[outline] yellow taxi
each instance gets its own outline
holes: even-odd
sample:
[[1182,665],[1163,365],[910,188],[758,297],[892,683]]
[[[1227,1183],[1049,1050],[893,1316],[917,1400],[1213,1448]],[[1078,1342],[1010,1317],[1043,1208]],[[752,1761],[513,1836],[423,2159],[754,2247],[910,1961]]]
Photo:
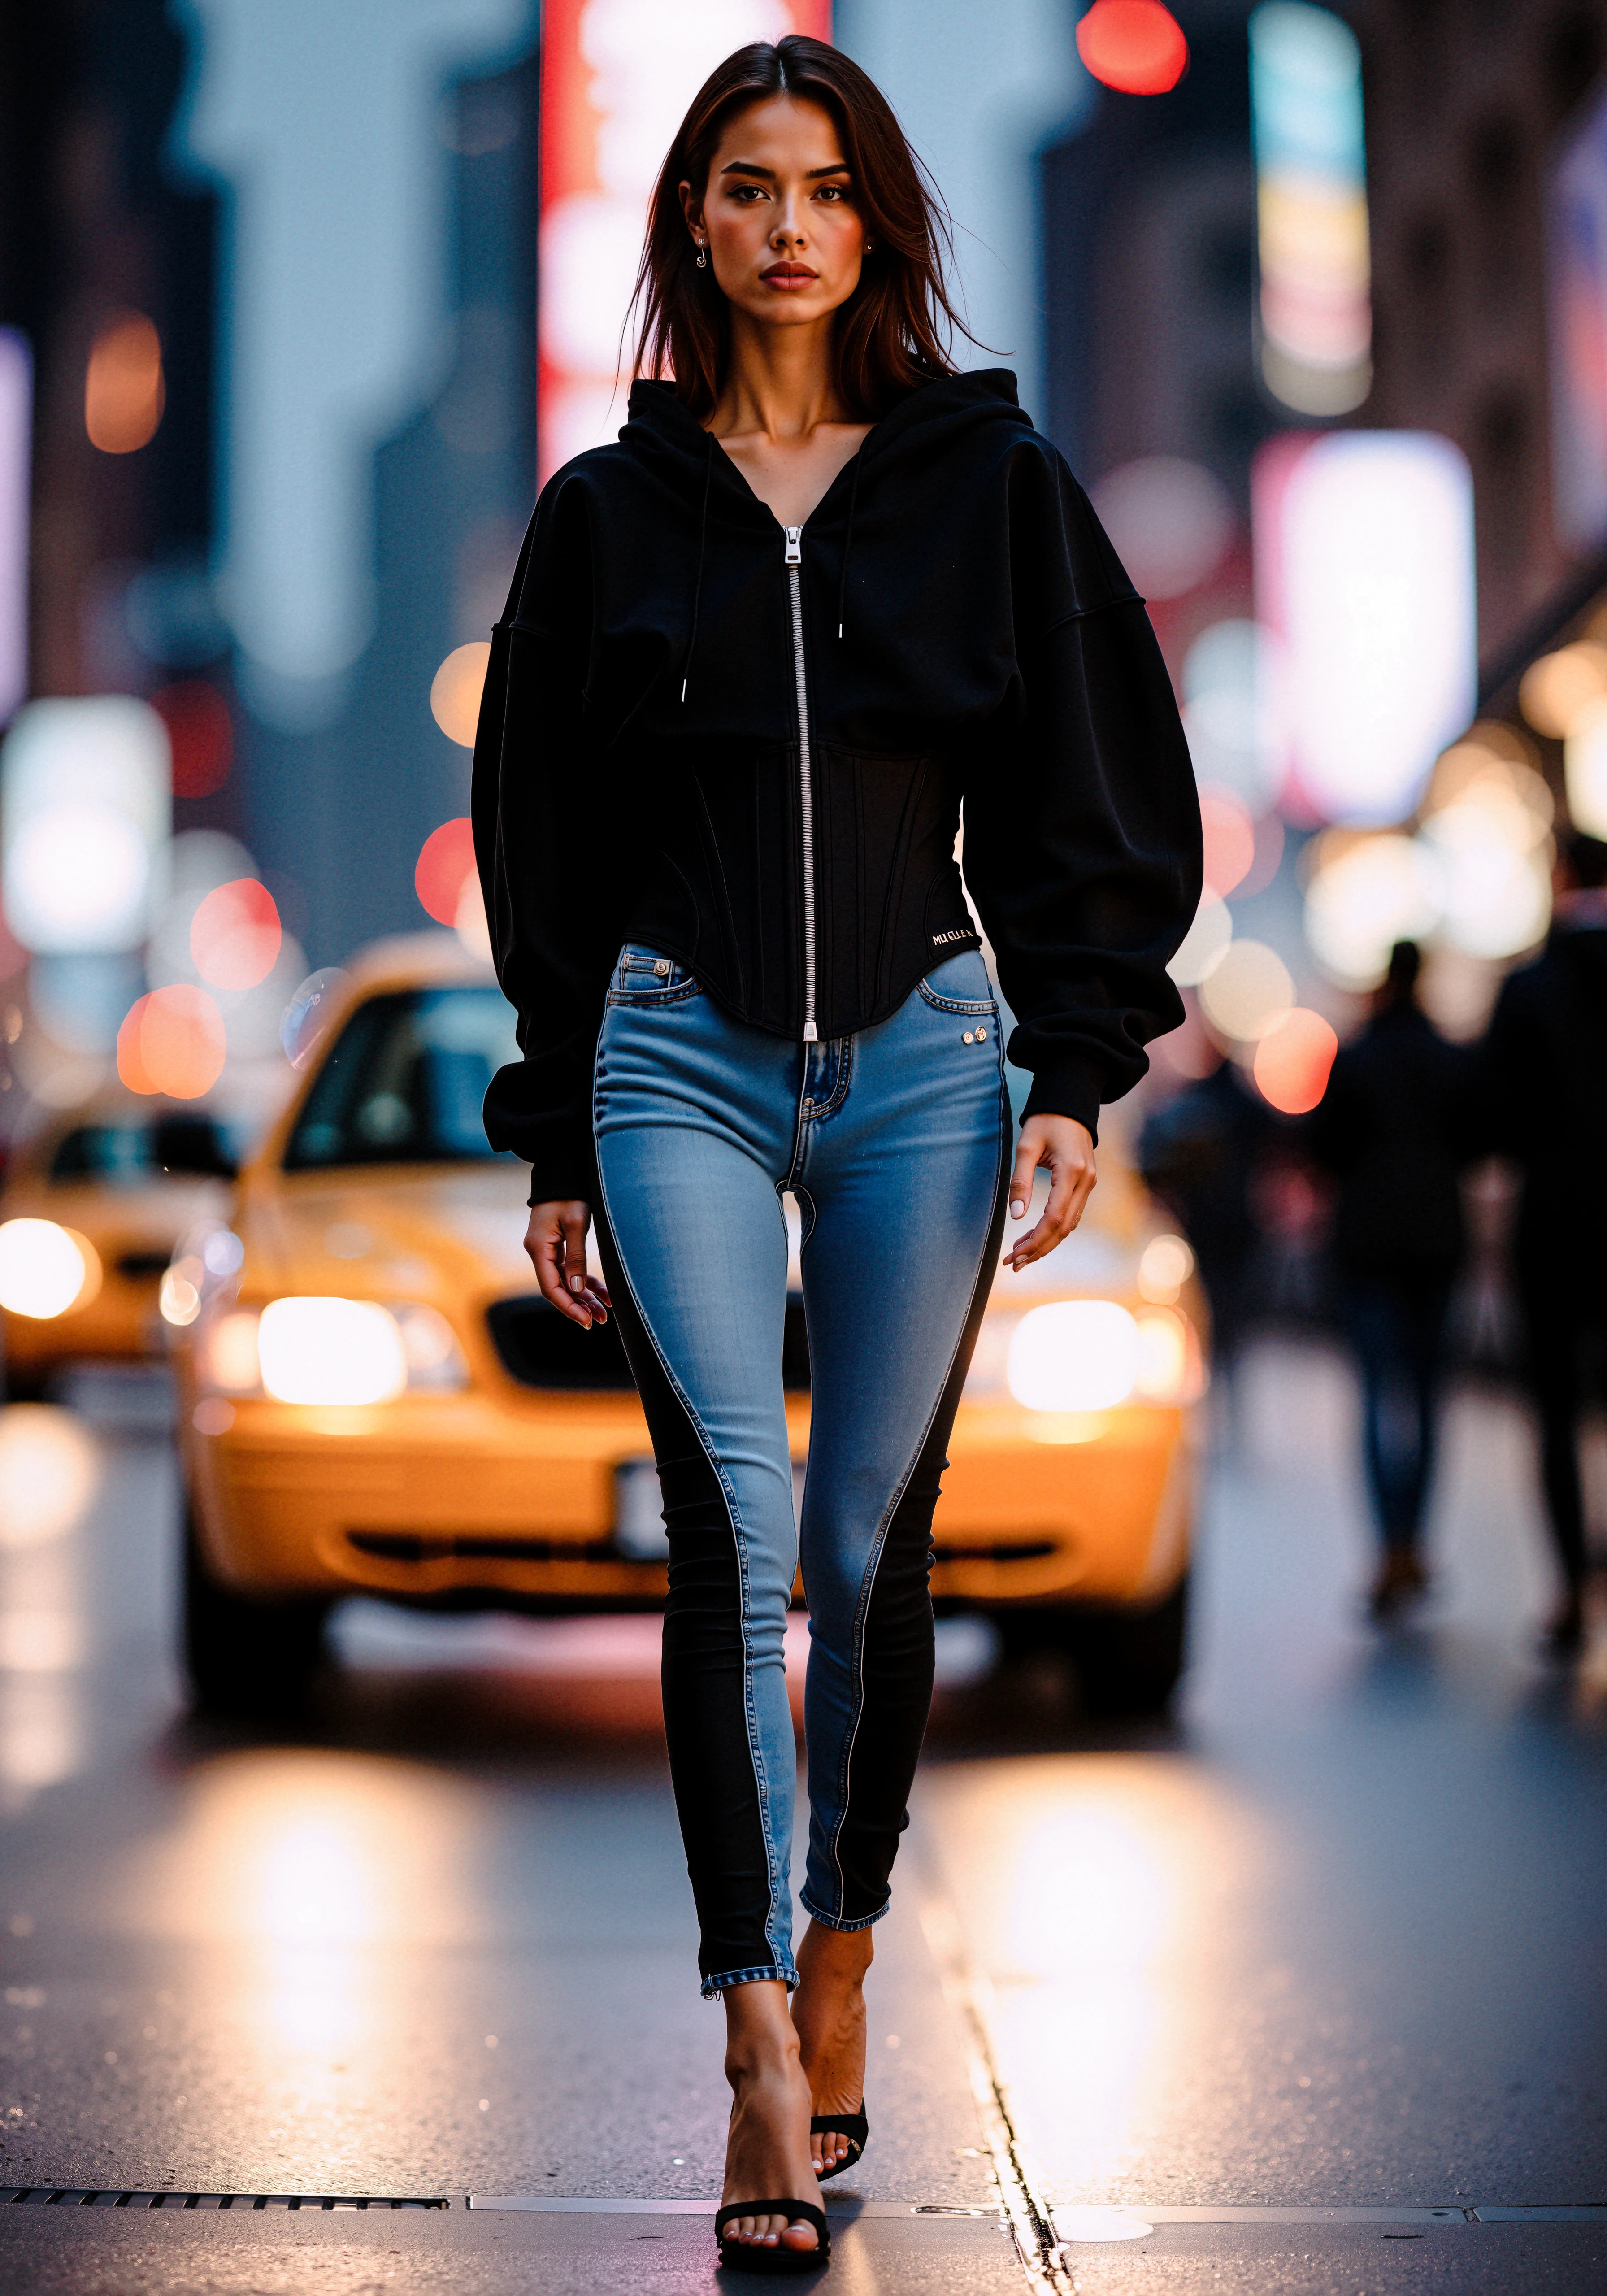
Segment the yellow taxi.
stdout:
[[[526,1168],[487,1148],[480,1109],[489,1075],[512,1054],[512,1016],[491,976],[445,933],[376,947],[340,986],[296,1091],[243,1168],[227,1214],[200,1220],[182,1242],[161,1291],[178,1365],[187,1519],[186,1660],[201,1702],[240,1707],[291,1694],[317,1660],[324,1615],[334,1599],[357,1592],[427,1607],[586,1611],[656,1609],[666,1594],[666,1547],[650,1440],[614,1324],[583,1332],[541,1300],[524,1254]],[[1090,1697],[1106,1706],[1163,1704],[1180,1670],[1192,1498],[1189,1409],[1204,1381],[1193,1259],[1116,1156],[1102,1155],[1102,1185],[1078,1233],[1023,1275],[1000,1275],[959,1413],[934,1530],[938,1607],[994,1614],[1010,1644],[1054,1639],[1072,1649]],[[794,1459],[800,1478],[809,1435],[808,1342],[795,1259],[784,1365]]]
[[209,1108],[118,1092],[52,1118],[18,1146],[0,1198],[0,1316],[6,1391],[13,1400],[38,1395],[67,1364],[87,1358],[134,1359],[163,1353],[163,1326],[158,1313],[159,1287],[180,1236],[198,1220],[226,1210],[240,1140],[235,1126]]

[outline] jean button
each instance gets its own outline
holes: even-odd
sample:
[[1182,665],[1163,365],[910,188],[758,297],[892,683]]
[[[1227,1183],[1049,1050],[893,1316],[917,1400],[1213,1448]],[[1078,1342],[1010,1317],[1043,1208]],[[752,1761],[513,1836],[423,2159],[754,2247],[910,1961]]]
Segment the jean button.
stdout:
[[672,967],[670,961],[661,958],[655,961],[653,967],[654,973],[661,977],[667,976],[670,973]]

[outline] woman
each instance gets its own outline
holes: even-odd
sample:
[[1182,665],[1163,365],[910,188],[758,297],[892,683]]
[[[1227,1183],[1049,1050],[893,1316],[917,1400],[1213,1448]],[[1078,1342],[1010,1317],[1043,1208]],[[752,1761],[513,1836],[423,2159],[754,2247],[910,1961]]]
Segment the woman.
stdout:
[[[1096,1111],[1144,1073],[1144,1044],[1181,1017],[1165,969],[1200,892],[1198,806],[1171,692],[1143,608],[1078,487],[1016,406],[1011,375],[955,373],[942,352],[939,215],[890,110],[865,74],[830,46],[796,37],[734,53],[698,93],[657,182],[640,279],[644,345],[619,443],[578,456],[544,488],[493,645],[476,757],[473,819],[494,944],[524,1054],[489,1089],[488,1135],[533,1164],[529,1250],[545,1298],[582,1328],[617,1314],[655,1444],[670,1550],[662,1677],[670,1764],[701,1933],[703,1991],[724,1997],[734,2105],[717,2236],[725,2262],[772,2272],[815,2268],[828,2252],[815,2185],[864,2148],[865,1980],[924,1726],[933,1675],[929,1533],[947,1439],[1010,1209],[1023,1218],[1039,1166],[1052,1180],[1045,1210],[1008,1255],[1020,1268],[1067,1235],[1094,1185]],[[809,1616],[808,1931],[793,1960],[789,1873],[795,1753],[783,1672],[783,1627],[799,1557],[781,1370],[788,1255],[781,1191],[800,1204],[813,1414],[800,1553]],[[953,853],[963,800],[966,873],[1018,1021],[1009,1052],[1034,1079],[1013,1160],[996,1005]],[[586,1267],[589,1221],[606,1281]]]

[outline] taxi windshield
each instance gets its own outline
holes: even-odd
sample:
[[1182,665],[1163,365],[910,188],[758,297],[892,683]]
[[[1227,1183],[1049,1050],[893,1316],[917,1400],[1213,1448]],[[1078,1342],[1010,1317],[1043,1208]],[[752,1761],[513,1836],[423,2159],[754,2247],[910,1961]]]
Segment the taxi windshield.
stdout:
[[481,1119],[481,1103],[494,1070],[517,1056],[512,1010],[495,987],[452,986],[382,994],[366,1000],[351,1014],[325,1057],[285,1147],[284,1169],[303,1170],[342,1166],[490,1160]]

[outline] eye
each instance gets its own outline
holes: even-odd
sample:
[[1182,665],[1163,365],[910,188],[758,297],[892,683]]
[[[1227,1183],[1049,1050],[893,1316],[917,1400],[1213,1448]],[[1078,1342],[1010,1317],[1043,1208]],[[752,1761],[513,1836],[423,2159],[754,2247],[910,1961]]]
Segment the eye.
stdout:
[[845,185],[826,184],[819,186],[816,196],[832,203],[847,203],[849,197],[849,187]]

